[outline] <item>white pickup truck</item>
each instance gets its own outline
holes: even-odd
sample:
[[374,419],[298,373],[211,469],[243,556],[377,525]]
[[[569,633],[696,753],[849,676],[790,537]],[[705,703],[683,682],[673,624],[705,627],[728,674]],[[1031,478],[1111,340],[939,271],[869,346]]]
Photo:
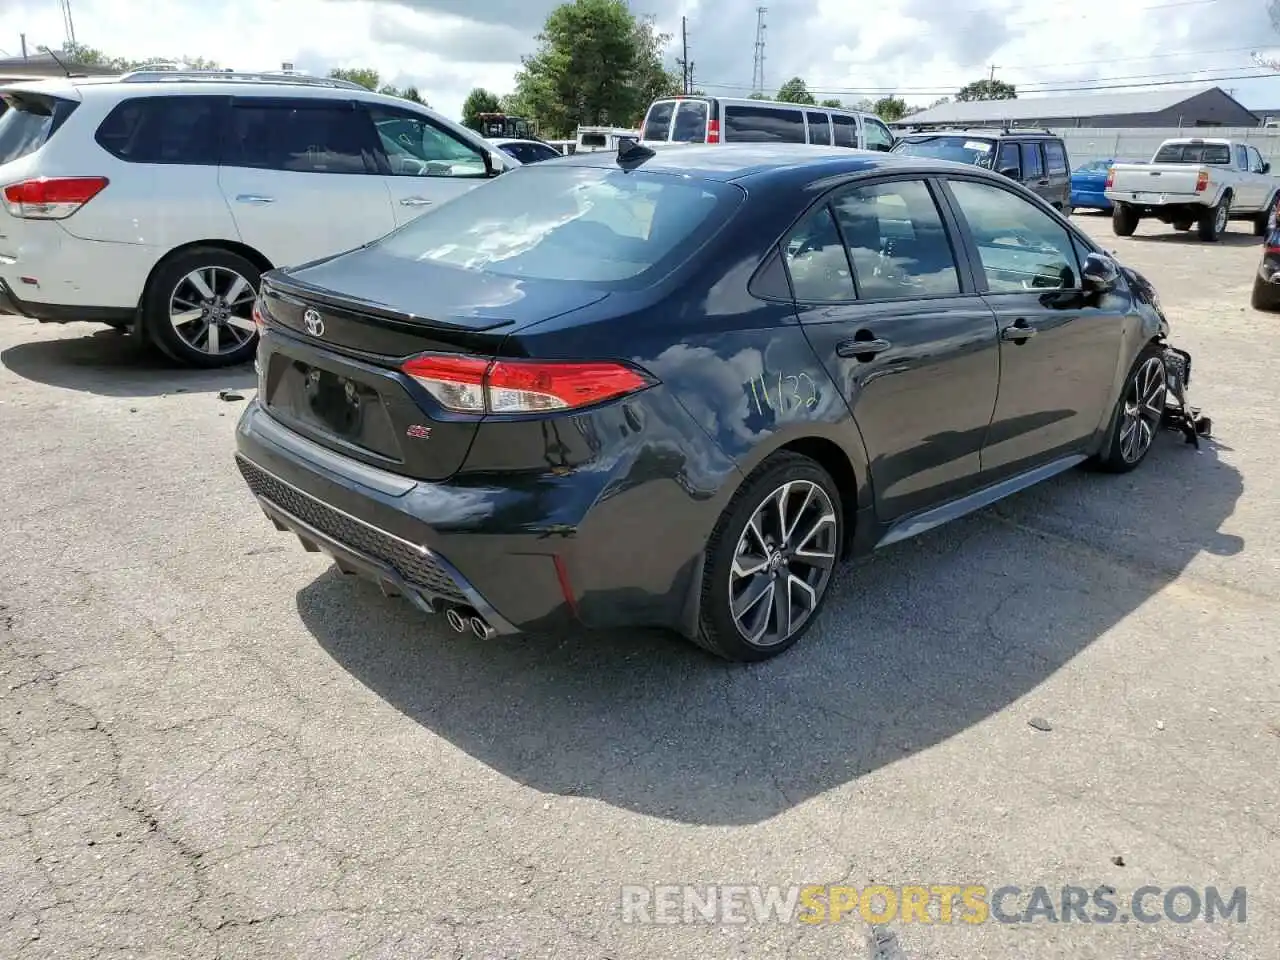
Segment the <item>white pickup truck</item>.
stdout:
[[1149,164],[1117,163],[1110,168],[1103,193],[1113,203],[1113,229],[1117,236],[1132,236],[1142,218],[1155,218],[1183,232],[1195,226],[1201,240],[1214,241],[1225,231],[1229,220],[1251,220],[1255,235],[1265,235],[1268,216],[1280,191],[1280,180],[1270,175],[1270,165],[1251,144],[1213,138],[1178,138],[1163,141]]

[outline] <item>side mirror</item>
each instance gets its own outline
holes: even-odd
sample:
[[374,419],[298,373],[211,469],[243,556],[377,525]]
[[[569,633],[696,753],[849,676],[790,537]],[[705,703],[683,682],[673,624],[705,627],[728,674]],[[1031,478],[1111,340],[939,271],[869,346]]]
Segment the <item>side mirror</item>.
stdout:
[[1270,173],[1271,165],[1269,161],[1263,161],[1262,165],[1261,172],[1265,174]]
[[1081,270],[1082,287],[1087,292],[1107,292],[1115,288],[1119,279],[1119,267],[1115,260],[1102,253],[1091,252],[1087,256]]
[[483,151],[483,159],[486,177],[491,178],[495,177],[505,171],[505,165],[500,165],[493,154],[488,151]]
[[1020,171],[1018,168],[1010,167],[1006,167],[999,170],[999,174],[1015,180],[1020,179]]

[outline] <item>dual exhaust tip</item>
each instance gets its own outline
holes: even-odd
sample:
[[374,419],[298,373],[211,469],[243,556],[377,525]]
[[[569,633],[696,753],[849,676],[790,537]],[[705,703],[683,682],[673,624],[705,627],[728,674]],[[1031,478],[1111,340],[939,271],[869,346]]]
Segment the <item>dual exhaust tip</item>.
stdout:
[[464,607],[449,607],[446,613],[446,619],[451,628],[458,633],[465,633],[468,629],[478,638],[484,640],[492,639],[498,632],[481,617]]

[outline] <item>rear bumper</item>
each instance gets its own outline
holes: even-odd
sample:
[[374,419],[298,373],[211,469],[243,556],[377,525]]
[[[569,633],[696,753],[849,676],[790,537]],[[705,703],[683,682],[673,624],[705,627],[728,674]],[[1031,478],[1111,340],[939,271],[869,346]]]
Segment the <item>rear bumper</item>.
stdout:
[[0,222],[0,278],[14,303],[6,303],[0,309],[45,321],[64,322],[84,320],[110,322],[130,319],[136,311],[149,273],[164,251],[150,245],[88,240],[71,235],[59,221],[17,220]]
[[11,314],[46,322],[58,323],[79,322],[96,322],[116,324],[130,323],[136,312],[133,308],[105,307],[53,304],[21,299],[4,278],[0,276],[0,314]]
[[655,477],[651,460],[615,461],[611,467],[546,473],[497,484],[491,475],[460,475],[445,483],[420,481],[359,462],[306,439],[269,416],[256,399],[249,404],[237,428],[237,465],[264,512],[278,528],[295,532],[306,547],[331,554],[342,569],[378,582],[385,592],[405,595],[421,609],[436,612],[459,606],[474,608],[497,633],[558,630],[579,624],[589,627],[666,626],[685,633],[700,574],[699,562],[717,510],[699,491],[686,492],[669,478]]
[[1113,206],[1111,202],[1101,190],[1073,189],[1071,193],[1071,205],[1076,208],[1108,210]]

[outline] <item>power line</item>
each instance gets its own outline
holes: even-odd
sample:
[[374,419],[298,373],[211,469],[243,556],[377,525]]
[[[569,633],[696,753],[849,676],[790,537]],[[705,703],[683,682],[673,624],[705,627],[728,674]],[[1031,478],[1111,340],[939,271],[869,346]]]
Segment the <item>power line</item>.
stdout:
[[[1224,81],[1273,78],[1277,75],[1273,72],[1267,71],[1205,78],[1168,80],[1137,83],[1122,83],[1102,82],[1089,86],[1040,86],[1026,91],[1030,93],[1087,93],[1097,91],[1169,87],[1191,84],[1214,83]],[[864,87],[860,88],[808,88],[810,93],[816,95],[847,95],[952,96],[956,91],[955,86],[947,88]],[[749,88],[738,85],[703,82],[703,88],[732,91],[743,91]],[[1024,85],[1016,85],[1021,90]],[[1252,68],[1259,71],[1265,68]]]

